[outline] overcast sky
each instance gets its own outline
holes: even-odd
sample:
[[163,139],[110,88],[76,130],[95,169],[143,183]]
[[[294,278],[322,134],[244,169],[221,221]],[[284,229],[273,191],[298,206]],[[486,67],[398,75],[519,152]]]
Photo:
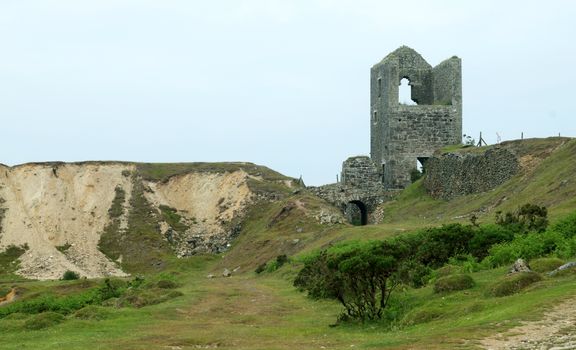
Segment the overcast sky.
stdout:
[[464,133],[476,136],[482,130],[488,143],[494,143],[498,132],[503,140],[519,138],[522,131],[527,137],[576,136],[576,103],[576,0],[482,1],[285,0],[0,0],[0,163],[11,165],[33,161],[125,160],[154,162],[249,161],[261,164],[314,185],[333,182],[343,160],[352,155],[369,154],[369,68],[402,44],[416,49],[432,66],[453,55],[462,57],[463,79]]

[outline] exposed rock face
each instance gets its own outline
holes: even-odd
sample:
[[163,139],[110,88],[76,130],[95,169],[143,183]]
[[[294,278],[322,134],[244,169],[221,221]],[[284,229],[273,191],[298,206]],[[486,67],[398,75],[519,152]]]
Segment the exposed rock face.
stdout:
[[212,173],[191,173],[173,177],[164,183],[146,182],[150,189],[145,194],[146,198],[158,208],[175,208],[188,227],[184,232],[177,232],[165,221],[161,227],[162,234],[170,238],[176,249],[178,256],[185,256],[205,252],[217,253],[226,250],[228,244],[239,232],[239,219],[243,216],[246,206],[251,202],[252,194],[247,184],[249,175],[241,170],[236,172],[220,174]]
[[464,195],[489,191],[504,183],[518,173],[520,166],[519,159],[510,151],[503,148],[493,148],[479,154],[475,153],[449,153],[429,158],[425,166],[426,175],[424,185],[429,193],[436,198],[448,199]]
[[[60,278],[65,270],[78,271],[82,276],[95,277],[106,275],[120,276],[125,275],[119,268],[97,249],[100,234],[108,222],[108,210],[115,196],[115,188],[118,186],[129,190],[131,186],[130,179],[122,175],[123,171],[132,171],[134,166],[119,164],[112,164],[105,166],[93,164],[76,165],[72,164],[29,164],[11,168],[3,166],[0,169],[0,196],[4,201],[2,207],[6,210],[1,224],[0,249],[12,245],[26,245],[30,248],[21,257],[19,274],[29,278],[44,279]],[[67,244],[71,246],[63,253],[56,248]]]
[[[119,237],[130,230],[130,213],[134,210],[135,184],[144,192],[143,199],[158,232],[158,237],[165,240],[179,257],[199,253],[211,253],[224,251],[239,231],[241,221],[248,207],[257,197],[248,185],[249,181],[262,182],[262,177],[249,173],[241,167],[216,171],[209,170],[187,171],[159,180],[143,180],[137,164],[114,162],[67,163],[46,163],[28,164],[12,167],[0,165],[0,252],[12,245],[29,247],[20,258],[18,274],[32,279],[58,279],[68,269],[90,278],[105,276],[122,276],[127,274],[120,268],[121,254],[115,263],[98,249],[102,234],[112,226]],[[244,167],[258,173],[254,165]]]

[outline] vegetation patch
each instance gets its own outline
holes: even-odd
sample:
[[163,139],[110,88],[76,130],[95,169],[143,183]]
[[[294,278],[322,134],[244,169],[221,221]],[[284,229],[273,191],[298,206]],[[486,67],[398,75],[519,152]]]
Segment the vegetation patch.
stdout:
[[82,320],[93,320],[98,321],[103,320],[109,318],[111,314],[110,310],[104,307],[94,305],[90,305],[78,310],[73,314],[74,318]]
[[529,286],[533,284],[542,280],[541,275],[535,272],[525,272],[521,273],[518,273],[511,275],[505,277],[493,285],[490,291],[491,296],[500,297],[512,295],[517,293]]
[[476,285],[473,279],[470,275],[464,274],[457,274],[439,278],[434,284],[434,293],[440,293],[449,292],[463,290],[472,288]]
[[61,253],[66,254],[66,252],[73,246],[70,243],[66,242],[65,244],[58,246],[56,246],[56,249],[61,252]]
[[407,314],[402,320],[403,325],[411,326],[413,325],[431,322],[431,321],[442,318],[445,314],[445,311],[438,307],[423,307],[425,308],[420,308],[412,311]]
[[52,312],[48,311],[49,312],[44,312],[34,316],[28,319],[24,322],[24,328],[30,330],[38,330],[43,329],[57,325],[65,321],[65,317],[61,314],[56,312]]
[[113,219],[118,218],[123,214],[124,210],[123,204],[124,204],[126,196],[126,192],[125,191],[122,187],[118,186],[115,189],[115,196],[113,200],[112,204],[108,211],[109,215],[110,218]]
[[564,261],[558,258],[552,257],[546,258],[540,258],[530,261],[529,266],[534,272],[543,273],[551,272],[564,264]]
[[168,206],[164,205],[160,205],[159,208],[161,212],[163,218],[172,228],[178,232],[182,233],[186,232],[189,228],[189,226],[182,222],[182,216],[178,214],[177,210]]
[[18,262],[18,258],[22,255],[29,249],[27,245],[20,246],[10,245],[4,251],[0,253],[0,275],[10,274],[17,270],[19,265]]
[[172,254],[169,244],[160,233],[158,222],[160,221],[157,212],[144,196],[144,185],[140,179],[132,177],[133,187],[128,216],[128,228],[120,231],[120,222],[119,218],[113,218],[100,237],[99,249],[112,260],[116,261],[122,256],[122,268],[129,272],[143,272],[160,270],[165,266],[165,262]]
[[66,271],[65,271],[62,277],[62,280],[76,280],[80,278],[80,276],[77,272],[69,270],[68,270]]

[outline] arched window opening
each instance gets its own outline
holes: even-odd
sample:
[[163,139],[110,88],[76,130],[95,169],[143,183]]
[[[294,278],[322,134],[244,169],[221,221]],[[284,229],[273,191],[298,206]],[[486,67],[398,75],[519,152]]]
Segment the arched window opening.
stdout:
[[368,214],[366,206],[363,202],[355,200],[354,201],[350,201],[346,207],[345,213],[347,218],[350,223],[356,226],[360,226],[367,225],[368,221]]
[[407,78],[403,78],[400,82],[399,91],[399,103],[405,105],[417,105],[417,103],[412,100],[411,92],[412,86],[408,84],[410,83],[408,79]]

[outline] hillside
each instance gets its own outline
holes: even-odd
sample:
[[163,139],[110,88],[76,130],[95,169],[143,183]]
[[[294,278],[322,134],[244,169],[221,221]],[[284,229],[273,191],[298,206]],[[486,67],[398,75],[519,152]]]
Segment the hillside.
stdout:
[[226,250],[238,231],[243,217],[250,206],[260,200],[279,198],[298,186],[297,182],[268,169],[248,163],[143,164],[111,162],[89,162],[85,163],[34,163],[12,167],[0,166],[0,248],[16,247],[26,251],[19,257],[19,268],[13,272],[26,278],[45,279],[60,278],[65,270],[71,270],[90,278],[105,276],[124,276],[129,272],[145,271],[162,265],[166,256],[175,255],[181,257],[199,253],[216,253]]
[[[563,248],[572,255],[535,257],[528,259],[539,271],[539,279],[524,289],[506,296],[494,296],[495,288],[508,281],[509,262],[493,265],[464,256],[452,259],[448,265],[431,271],[435,279],[465,272],[475,281],[471,288],[455,292],[437,293],[433,282],[420,287],[400,286],[395,290],[385,321],[334,324],[342,310],[338,301],[310,298],[292,286],[294,279],[312,253],[344,242],[376,240],[410,235],[417,230],[457,222],[469,225],[474,214],[480,224],[494,223],[497,211],[511,212],[527,202],[547,207],[552,227],[576,210],[576,139],[554,138],[516,141],[486,148],[447,148],[439,152],[481,153],[496,146],[509,149],[522,160],[518,174],[489,192],[466,195],[448,200],[436,199],[427,194],[422,179],[401,192],[395,200],[380,205],[381,224],[356,226],[345,223],[341,212],[304,189],[294,180],[253,164],[150,164],[112,163],[58,164],[62,168],[53,173],[54,164],[35,164],[2,168],[2,245],[11,247],[0,255],[0,265],[4,270],[0,284],[0,295],[15,295],[13,302],[0,308],[0,340],[6,349],[28,348],[43,349],[83,349],[97,343],[100,349],[190,349],[207,348],[230,349],[529,349],[561,347],[574,340],[574,295],[575,269],[551,277],[547,272],[565,262],[576,260],[569,243]],[[65,268],[98,275],[131,273],[134,277],[107,280],[49,281],[24,281],[10,274],[28,267],[26,254],[40,256],[42,244],[60,265],[49,273],[30,275],[35,278],[59,278]],[[71,259],[80,246],[106,262],[90,270]],[[28,314],[20,307],[51,307],[54,322],[36,329],[41,315]],[[121,292],[103,302],[83,307],[80,301],[112,288]],[[95,210],[95,214],[84,213],[93,226],[77,224],[79,208]],[[44,221],[67,229],[59,235],[39,225]],[[98,197],[85,189],[94,182],[106,189]],[[76,229],[91,233],[75,241],[72,232]],[[17,219],[38,225],[36,230],[18,223]],[[559,236],[547,231],[542,243]],[[9,212],[19,203],[21,216]],[[26,234],[25,239],[14,233],[17,228]],[[57,203],[71,207],[58,210]],[[27,242],[28,250],[18,248]],[[223,278],[226,269],[232,276]]]

